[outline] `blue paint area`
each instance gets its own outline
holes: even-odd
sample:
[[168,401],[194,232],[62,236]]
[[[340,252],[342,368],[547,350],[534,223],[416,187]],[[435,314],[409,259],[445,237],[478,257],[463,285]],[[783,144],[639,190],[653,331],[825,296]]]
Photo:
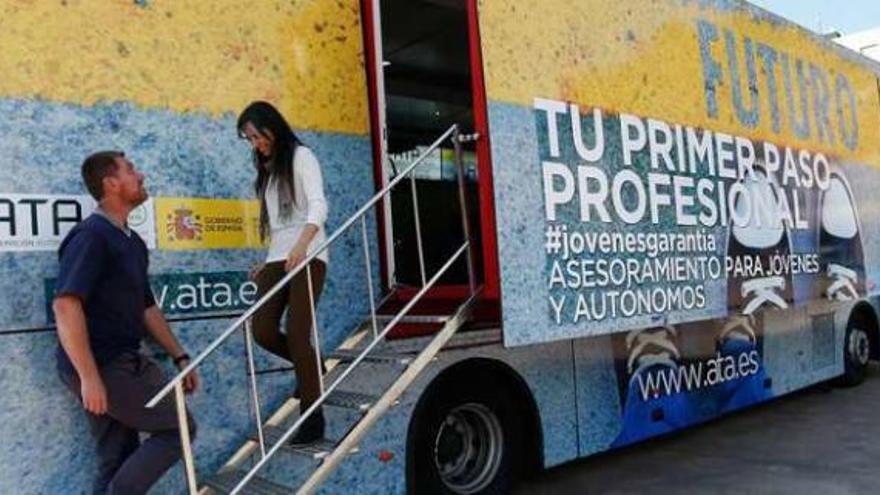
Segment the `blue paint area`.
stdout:
[[504,261],[500,267],[502,302],[502,312],[505,316],[505,345],[515,345],[538,340],[550,339],[555,330],[547,327],[546,282],[534,276],[535,268],[544,266],[545,258],[543,243],[544,218],[541,170],[537,163],[538,143],[532,110],[518,106],[490,102],[488,110],[489,120],[492,124],[492,148],[495,203],[505,207],[496,209],[496,217],[499,259]]
[[814,117],[816,124],[818,139],[823,142],[828,142],[832,147],[835,143],[834,131],[832,130],[829,114],[829,98],[830,98],[828,77],[826,73],[813,64],[810,64],[810,70],[811,86],[813,90],[813,97]]
[[[644,400],[640,395],[640,387],[635,375],[628,383],[626,390],[626,400],[623,407],[621,423],[622,430],[619,435],[610,446],[617,447],[626,445],[682,428],[694,422],[694,417],[690,397],[685,394],[668,395],[661,398]],[[666,371],[659,367],[645,369],[645,373],[661,373]]]
[[800,113],[798,117],[796,110],[796,104],[793,93],[791,65],[788,54],[782,53],[781,57],[782,63],[783,78],[788,112],[788,119],[793,130],[796,136],[802,139],[808,139],[810,135],[810,124],[808,114],[807,85],[806,78],[804,72],[804,64],[802,60],[795,60],[795,66],[797,73],[797,78],[799,102]]
[[776,77],[776,66],[778,59],[777,52],[771,47],[762,43],[758,43],[758,54],[763,63],[763,73],[767,79],[768,96],[770,107],[772,129],[774,133],[779,133],[781,129],[780,118],[780,113],[778,99],[778,85]]
[[[748,90],[750,103],[747,107],[744,101],[742,82],[739,67],[736,38],[732,30],[724,29],[725,45],[730,73],[733,101],[739,123],[748,128],[753,128],[757,126],[759,118],[758,84],[753,45],[752,40],[747,37],[743,40],[744,55],[746,67],[747,81],[746,87]],[[701,54],[703,49],[701,43]]]
[[[760,367],[756,373],[725,382],[717,386],[715,392],[717,403],[717,414],[722,414],[764,401],[770,397],[769,387],[764,386],[767,377],[765,368]],[[760,342],[749,342],[733,339],[728,339],[719,344],[718,354],[722,358],[732,357],[734,363],[738,362],[740,356],[747,355],[754,352],[760,357],[761,347]]]
[[701,58],[703,70],[704,88],[706,100],[707,115],[711,118],[717,118],[718,114],[717,88],[722,82],[721,65],[711,57],[710,45],[719,39],[718,30],[715,25],[705,20],[700,19],[697,24]]
[[579,429],[578,406],[578,395],[571,392],[575,390],[575,371],[571,343],[566,341],[502,351],[496,355],[512,365],[514,370],[521,374],[533,395],[540,416],[543,441],[544,467],[551,467],[577,458],[579,451]]
[[618,391],[618,378],[615,372],[614,354],[611,335],[591,338],[577,339],[573,341],[576,364],[576,374],[575,378],[578,416],[579,448],[582,456],[606,450],[618,436],[622,428],[621,421],[622,411]]
[[[858,145],[859,132],[857,111],[855,95],[851,88],[848,80],[844,74],[838,74],[835,83],[835,95],[840,136],[845,146],[851,150],[855,150]],[[847,100],[842,99],[843,94],[846,94]],[[849,119],[847,119],[846,112],[849,111]]]
[[[841,352],[848,313],[847,305],[835,305],[825,302],[822,293],[826,274],[816,276],[795,276],[793,282],[797,307],[787,312],[768,314],[765,324],[764,347],[764,361],[767,375],[772,381],[772,395],[777,396],[837,375],[843,371]],[[866,164],[845,163],[839,167],[847,178],[856,202],[859,234],[863,246],[873,246],[880,242],[880,224],[871,220],[880,214],[880,203],[876,199],[876,169]],[[819,238],[819,223],[821,214],[818,194],[805,197],[805,216],[811,229],[792,233],[793,252],[815,251]],[[877,295],[876,281],[880,275],[880,259],[874,249],[864,249],[864,274],[867,296],[873,298]]]
[[[234,114],[217,118],[206,115],[142,109],[126,103],[96,105],[92,107],[37,101],[0,99],[0,155],[6,160],[0,170],[0,192],[75,195],[86,194],[80,178],[80,162],[97,149],[123,149],[145,174],[147,190],[155,197],[253,198],[250,148],[236,136]],[[55,376],[53,354],[57,339],[52,330],[13,335],[0,333],[2,360],[0,391],[7,397],[21,397],[0,413],[0,435],[19,447],[6,449],[0,460],[0,491],[12,493],[67,493],[88,490],[94,470],[93,446],[81,408]],[[208,473],[219,467],[254,429],[248,418],[243,339],[236,334],[202,369],[203,390],[189,400],[200,427],[195,449],[200,473]],[[330,210],[326,229],[331,233],[374,193],[371,146],[368,136],[298,131],[302,140],[313,149],[321,163]],[[369,310],[360,228],[332,248],[328,277],[317,315],[324,349],[338,345]],[[44,280],[58,275],[55,252],[0,253],[0,330],[47,326]],[[151,274],[175,274],[243,271],[265,256],[259,249],[151,252]],[[175,323],[174,329],[192,355],[203,349],[232,321],[221,319]],[[274,411],[295,387],[292,372],[261,375],[260,384],[265,413]],[[183,492],[179,469],[171,470],[156,493]],[[375,219],[371,214],[367,221],[374,275],[379,272]],[[257,352],[259,370],[287,365],[262,351]]]
[[802,308],[798,311],[793,311],[786,314],[778,314],[765,320],[767,330],[764,335],[764,364],[768,377],[772,379],[771,393],[776,396],[788,393],[815,381],[815,377],[811,364],[812,360],[811,337],[806,328],[800,328],[807,323],[805,312]]

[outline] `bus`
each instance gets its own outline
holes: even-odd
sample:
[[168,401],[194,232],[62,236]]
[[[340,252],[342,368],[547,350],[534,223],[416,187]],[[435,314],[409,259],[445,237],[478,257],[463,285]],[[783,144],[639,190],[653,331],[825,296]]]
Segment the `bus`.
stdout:
[[[11,493],[77,493],[87,490],[97,466],[81,407],[55,377],[52,299],[59,241],[95,207],[80,184],[79,162],[96,149],[120,148],[144,171],[151,198],[128,218],[151,250],[150,282],[157,301],[191,354],[205,387],[187,400],[198,424],[198,439],[184,438],[184,460],[155,486],[154,493],[506,493],[531,472],[683,429],[830,379],[846,387],[859,384],[880,352],[876,207],[880,145],[880,65],[767,11],[738,0],[668,1],[319,0],[242,2],[34,2],[3,5],[0,66],[0,328],[3,395],[0,491]],[[248,318],[261,304],[246,271],[263,256],[248,145],[237,138],[235,115],[254,99],[277,105],[320,160],[329,206],[327,283],[316,312],[315,340],[325,366],[320,403],[300,411],[291,367],[253,347]],[[319,404],[328,418],[326,438],[304,448],[286,443]],[[147,352],[169,369],[169,383],[155,400],[181,391],[169,357],[147,343]]]

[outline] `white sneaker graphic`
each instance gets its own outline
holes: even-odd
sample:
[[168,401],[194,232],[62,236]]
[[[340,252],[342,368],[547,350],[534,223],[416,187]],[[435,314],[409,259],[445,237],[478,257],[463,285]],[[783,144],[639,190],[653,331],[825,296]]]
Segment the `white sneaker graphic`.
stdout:
[[[744,226],[732,225],[728,240],[728,256],[736,260],[747,260],[752,264],[760,264],[763,269],[761,273],[748,276],[732,276],[728,278],[728,303],[731,315],[752,315],[764,308],[786,309],[793,300],[791,275],[767,275],[770,264],[770,257],[774,255],[787,256],[791,251],[788,227],[784,224],[779,206],[782,192],[772,176],[767,175],[763,167],[756,166],[754,175],[742,179],[748,194],[740,195],[734,206],[739,212],[748,208],[753,210],[748,224]],[[744,204],[750,200],[751,206]]]
[[854,199],[849,183],[839,169],[831,172],[829,188],[821,194],[819,202],[819,246],[820,262],[824,276],[817,277],[819,297],[835,301],[845,301],[858,299],[865,291],[865,273],[863,247],[860,234],[861,230]]
[[656,366],[667,366],[671,368],[676,368],[681,356],[674,342],[678,332],[673,326],[637,329],[628,333],[626,337],[626,343],[629,354],[627,365],[628,374],[633,377],[645,369]]

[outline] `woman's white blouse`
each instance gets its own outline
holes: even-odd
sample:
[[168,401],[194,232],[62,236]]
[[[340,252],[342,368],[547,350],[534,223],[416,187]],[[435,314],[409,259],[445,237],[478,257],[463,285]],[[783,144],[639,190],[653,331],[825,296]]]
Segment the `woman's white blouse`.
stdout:
[[[308,253],[310,254],[326,240],[324,225],[328,211],[328,205],[324,195],[322,175],[318,161],[310,149],[301,145],[296,148],[294,159],[294,188],[295,200],[292,206],[292,212],[287,218],[282,218],[278,202],[279,191],[277,182],[274,178],[270,180],[264,193],[270,228],[270,243],[266,262],[285,260],[302,233],[307,223],[318,226],[318,231],[309,245]],[[316,257],[328,263],[328,253],[326,249]]]

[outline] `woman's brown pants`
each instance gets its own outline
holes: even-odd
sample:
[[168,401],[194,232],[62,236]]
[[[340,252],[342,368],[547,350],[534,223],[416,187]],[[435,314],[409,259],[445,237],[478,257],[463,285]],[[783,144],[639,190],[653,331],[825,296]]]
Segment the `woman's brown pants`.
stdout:
[[[254,337],[257,343],[266,350],[293,363],[300,390],[301,408],[303,412],[316,401],[320,394],[319,367],[311,336],[312,318],[307,272],[308,268],[303,268],[288,284],[286,288],[281,290],[271,297],[269,301],[254,314],[252,321]],[[262,297],[267,292],[285,276],[284,261],[267,263],[257,276],[258,298]],[[316,306],[324,284],[326,265],[323,261],[315,259],[310,264],[314,306]],[[286,335],[280,332],[280,322],[285,309],[288,308]]]

